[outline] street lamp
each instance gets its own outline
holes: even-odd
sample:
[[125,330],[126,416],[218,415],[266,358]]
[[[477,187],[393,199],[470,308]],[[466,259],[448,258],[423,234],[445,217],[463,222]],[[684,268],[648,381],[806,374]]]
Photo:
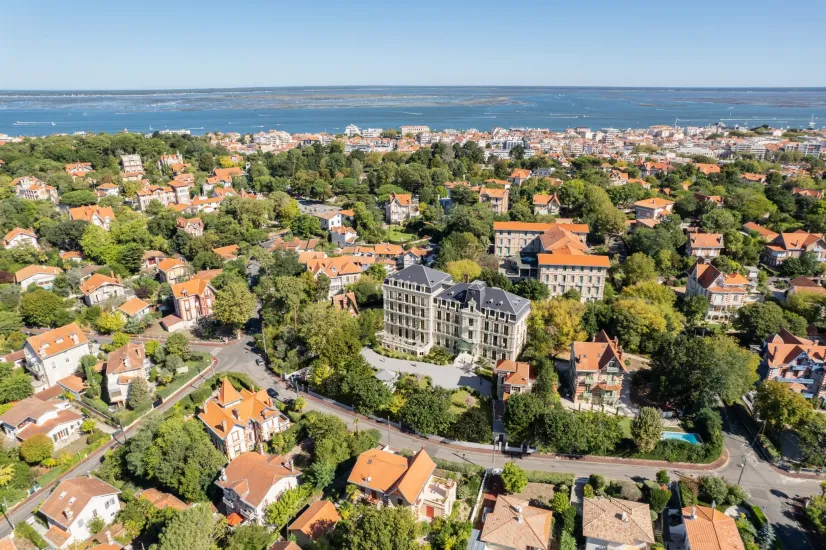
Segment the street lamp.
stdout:
[[7,510],[6,500],[4,496],[2,502],[2,508],[3,514],[10,527],[13,533],[14,529],[14,526],[10,520],[6,512]]

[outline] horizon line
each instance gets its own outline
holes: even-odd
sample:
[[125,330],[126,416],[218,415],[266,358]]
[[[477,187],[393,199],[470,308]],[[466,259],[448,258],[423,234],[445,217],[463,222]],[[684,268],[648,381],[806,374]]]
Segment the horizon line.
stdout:
[[221,87],[223,86],[185,88],[186,87],[164,88],[43,88],[39,89],[25,88],[0,88],[0,92],[33,93],[76,92],[82,93],[95,92],[157,92],[200,91],[204,92],[217,91],[285,89],[310,88],[336,89],[355,88],[500,88],[523,89],[563,88],[576,89],[632,89],[665,90],[673,89],[684,90],[826,90],[826,86],[774,86],[770,85],[760,86],[692,86],[646,85],[642,86],[614,85],[515,85],[493,84],[450,84],[446,85],[434,84],[421,85],[417,84],[350,84],[344,85],[326,84],[322,85],[302,84],[295,85],[243,86]]

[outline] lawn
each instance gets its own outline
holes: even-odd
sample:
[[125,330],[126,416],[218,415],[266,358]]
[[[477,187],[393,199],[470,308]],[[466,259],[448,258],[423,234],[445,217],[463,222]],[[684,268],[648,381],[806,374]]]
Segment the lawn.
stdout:
[[389,241],[394,244],[403,244],[408,242],[416,237],[416,234],[408,233],[404,232],[404,228],[400,226],[390,226],[387,231],[387,236]]
[[459,389],[451,395],[451,405],[450,410],[455,414],[460,414],[465,411],[478,405],[477,399],[468,391]]

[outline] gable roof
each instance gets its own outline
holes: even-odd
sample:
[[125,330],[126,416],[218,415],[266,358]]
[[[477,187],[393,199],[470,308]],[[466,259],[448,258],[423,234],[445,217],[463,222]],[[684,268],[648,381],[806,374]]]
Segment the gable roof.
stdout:
[[[121,492],[115,487],[99,479],[92,477],[79,477],[62,480],[50,495],[43,503],[40,508],[40,512],[66,528],[70,527],[93,498],[99,496],[116,495]],[[67,509],[70,513],[66,513]]]
[[44,414],[58,410],[56,406],[51,402],[42,400],[36,397],[28,397],[17,402],[8,410],[0,416],[0,421],[16,428],[27,419],[31,419],[35,420],[39,418]]
[[207,427],[221,439],[225,439],[235,426],[246,427],[251,423],[258,422],[280,415],[280,413],[264,390],[254,392],[244,389],[238,392],[226,378],[219,389],[217,396],[206,401],[201,412],[198,417]]
[[561,204],[556,194],[551,195],[547,194],[534,194],[532,200],[533,206],[547,206],[553,203],[559,205]]
[[149,304],[143,300],[137,297],[132,297],[120,306],[118,310],[122,312],[126,315],[130,317],[135,315],[148,308]]
[[56,276],[64,272],[59,267],[35,265],[30,265],[18,270],[14,275],[16,283],[19,283],[27,279],[37,275],[52,275]]
[[42,360],[73,348],[81,345],[88,344],[88,340],[86,336],[77,324],[73,322],[69,324],[38,335],[34,335],[26,339],[26,342]]
[[201,297],[206,292],[207,288],[212,288],[208,281],[198,278],[194,278],[187,281],[172,285],[171,289],[175,298],[179,299],[183,297],[196,295]]
[[689,240],[691,248],[706,248],[721,249],[724,247],[723,240],[723,235],[718,233],[694,233],[689,235]]
[[284,477],[298,477],[301,473],[295,469],[289,469],[283,457],[276,455],[263,455],[256,452],[247,452],[238,456],[227,465],[216,484],[223,488],[231,489],[243,500],[256,508],[262,504],[269,490]]
[[111,207],[103,207],[95,205],[88,206],[83,206],[69,209],[69,215],[72,220],[80,220],[90,222],[96,216],[103,220],[107,218],[111,220],[115,220],[115,215]]
[[315,540],[330,531],[341,518],[334,504],[328,500],[319,500],[308,507],[288,528],[288,532],[300,531],[310,539]]
[[158,261],[157,267],[160,272],[166,273],[173,269],[186,266],[185,262],[177,258],[165,258],[159,262]]
[[146,357],[145,349],[143,343],[127,343],[127,344],[110,352],[106,360],[106,375],[112,375],[137,370],[143,368],[143,363]]
[[411,205],[412,201],[412,194],[400,194],[392,193],[388,198],[388,204],[392,204],[394,201],[399,203],[399,205],[407,207]]
[[698,506],[682,508],[682,517],[688,541],[692,550],[741,550],[745,549],[734,519],[710,507]]
[[549,549],[550,534],[552,522],[552,511],[540,509],[528,505],[528,501],[523,501],[513,496],[498,495],[493,511],[487,515],[480,537],[482,541],[503,547],[519,549],[530,547],[545,550]]
[[622,544],[633,545],[641,541],[650,544],[655,542],[649,507],[647,504],[612,498],[585,498],[583,504],[583,523],[582,532],[585,537],[594,538]]
[[36,239],[36,235],[32,229],[26,229],[18,227],[15,227],[4,236],[4,242],[8,243],[18,236],[23,235]]
[[112,285],[123,286],[119,280],[99,273],[95,273],[80,285],[80,289],[87,297],[89,294],[106,285]]
[[617,339],[611,339],[603,329],[591,342],[572,342],[572,355],[573,355],[577,372],[595,372],[607,366],[610,361],[615,360],[619,367],[623,372],[627,372],[624,362],[623,351],[619,348]]
[[633,206],[638,207],[653,209],[662,208],[674,204],[674,202],[669,200],[656,197],[652,198],[638,201]]

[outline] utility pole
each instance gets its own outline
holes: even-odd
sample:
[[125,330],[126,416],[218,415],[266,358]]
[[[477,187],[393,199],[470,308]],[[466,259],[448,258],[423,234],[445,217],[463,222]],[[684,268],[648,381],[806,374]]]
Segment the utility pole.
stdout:
[[741,471],[739,476],[738,479],[737,485],[740,485],[745,469],[748,464],[746,455],[744,455],[742,460],[741,467]]
[[10,520],[6,512],[7,508],[6,501],[5,497],[3,497],[2,502],[2,506],[3,514],[9,525],[13,533],[14,529],[14,526]]
[[387,418],[387,422],[388,442],[388,447],[390,447],[391,434],[390,425],[389,415],[385,418]]

